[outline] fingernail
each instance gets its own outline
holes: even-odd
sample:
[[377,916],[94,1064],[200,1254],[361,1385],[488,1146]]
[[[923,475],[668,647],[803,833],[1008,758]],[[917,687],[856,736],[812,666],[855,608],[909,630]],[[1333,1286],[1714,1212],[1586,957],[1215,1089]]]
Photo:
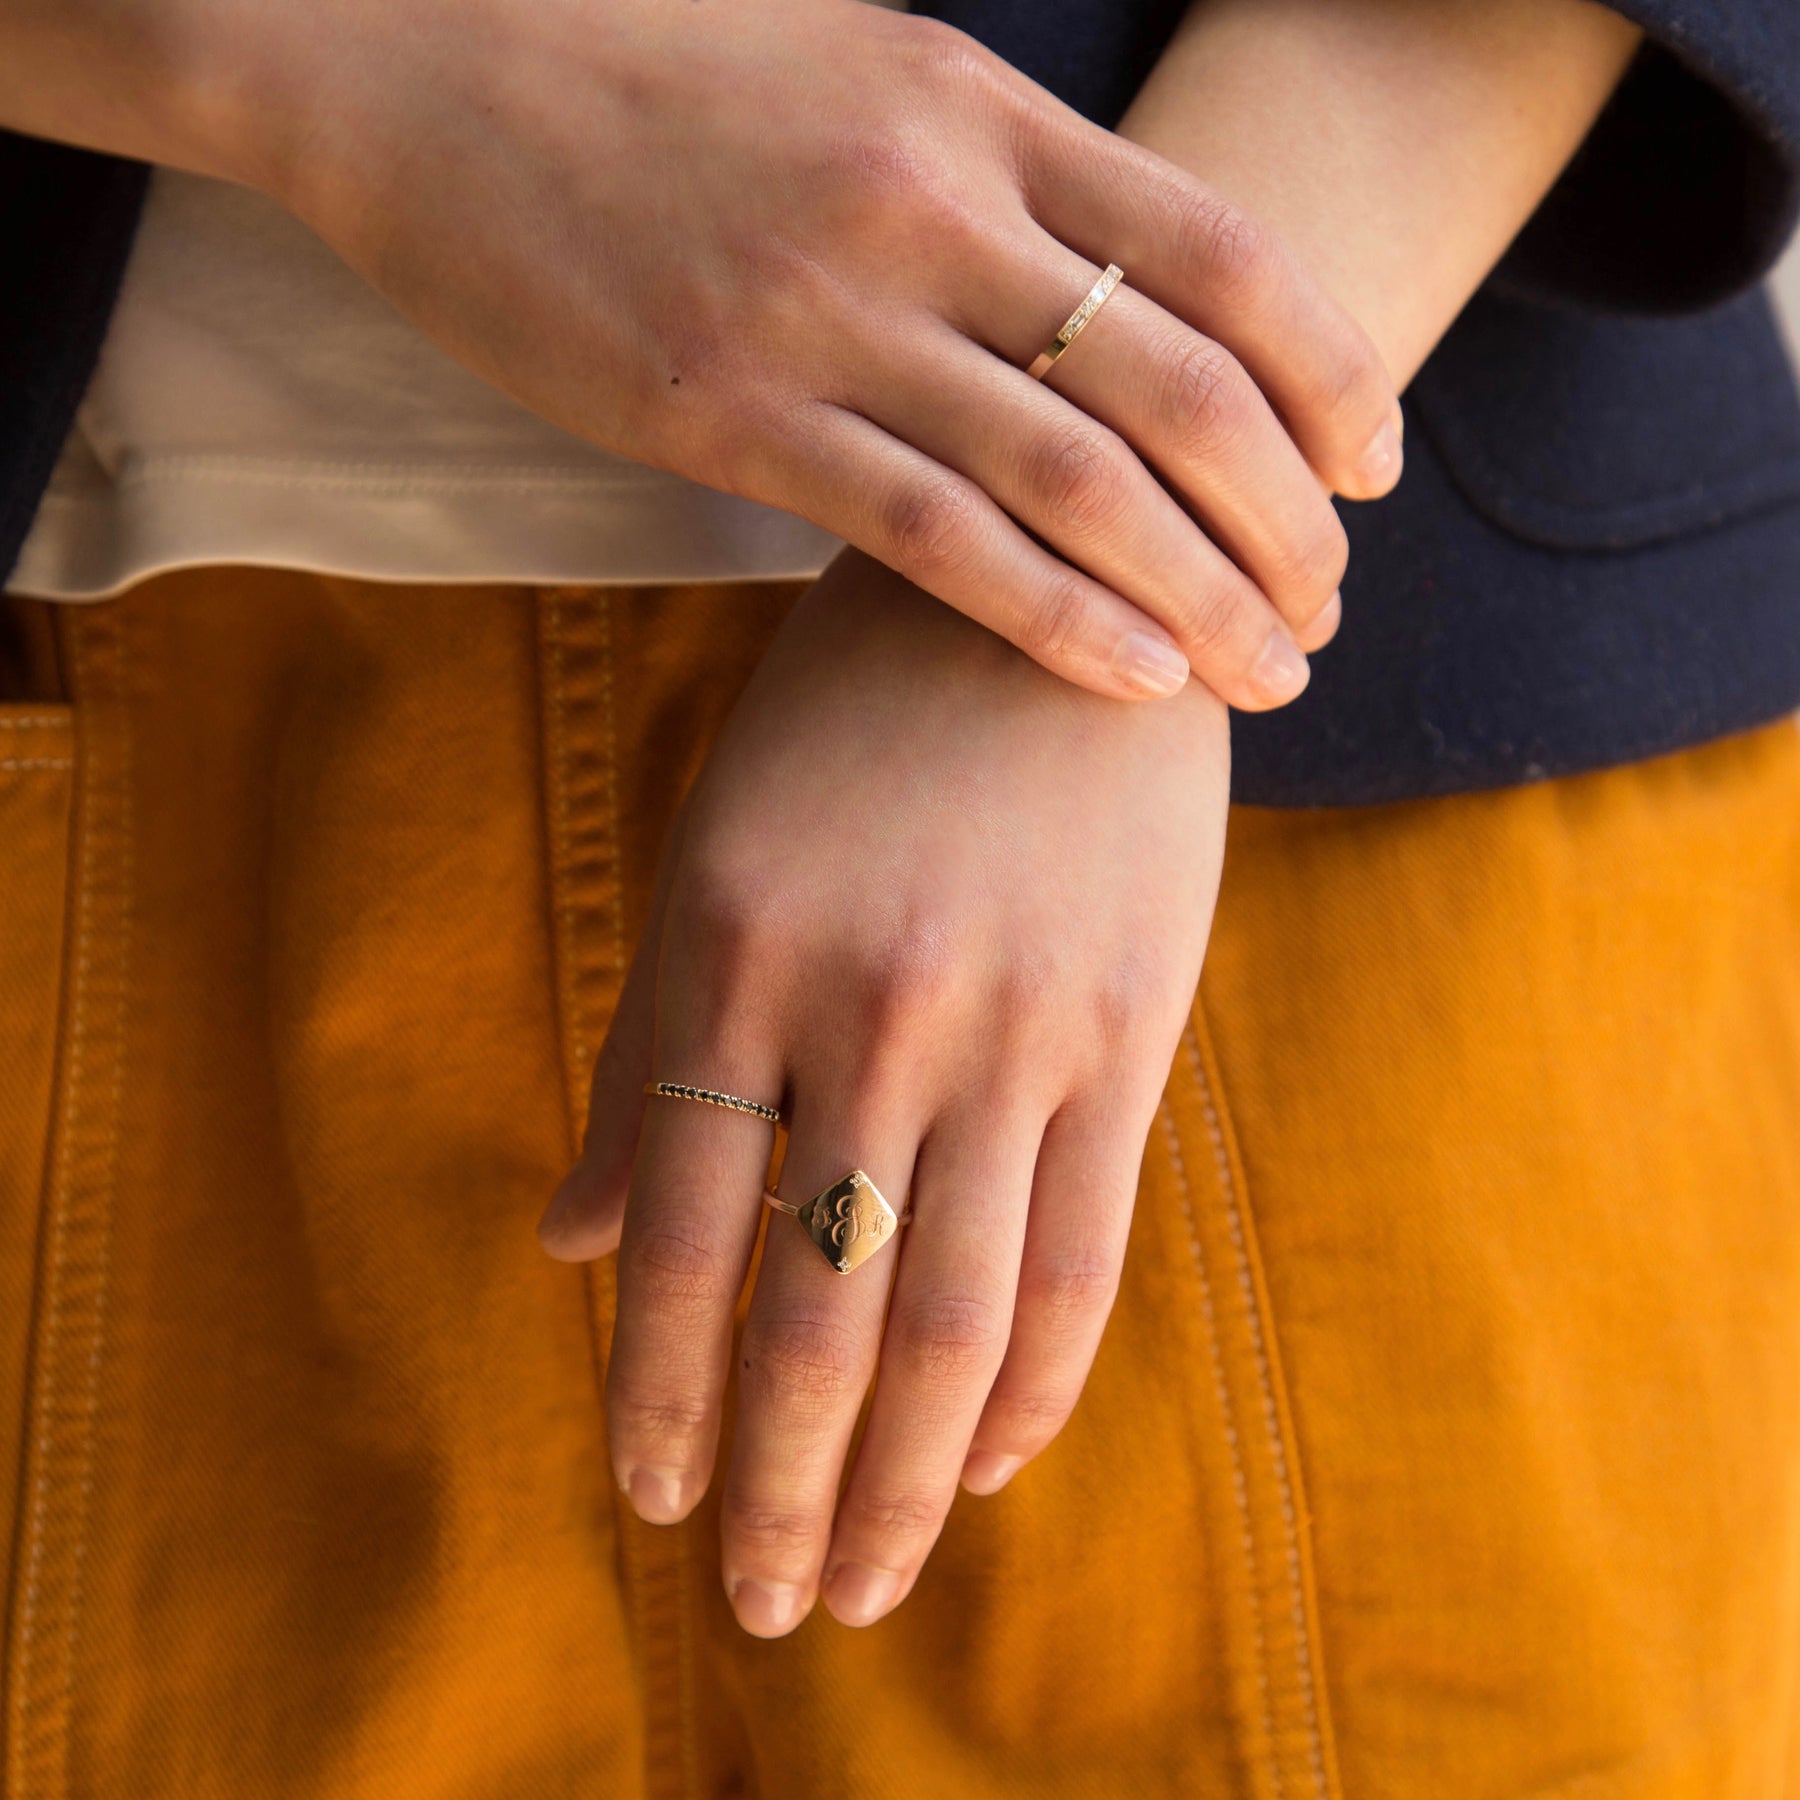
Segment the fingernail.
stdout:
[[1403,464],[1403,453],[1400,434],[1391,421],[1383,425],[1359,460],[1357,474],[1362,492],[1372,495],[1385,494],[1398,480]]
[[1134,631],[1120,642],[1114,658],[1114,670],[1126,685],[1145,695],[1165,697],[1181,690],[1190,675],[1189,664],[1178,648],[1167,640],[1143,631]]
[[686,1471],[666,1466],[640,1465],[631,1470],[621,1483],[637,1515],[648,1523],[665,1524],[679,1522],[689,1510],[686,1500]]
[[1260,700],[1271,706],[1284,704],[1297,696],[1307,685],[1309,670],[1307,659],[1285,631],[1278,629],[1271,634],[1259,659],[1248,677],[1250,688]]
[[1301,647],[1309,654],[1321,648],[1330,641],[1341,623],[1342,615],[1341,593],[1335,592],[1304,629],[1300,636],[1305,640]]
[[537,1224],[536,1235],[546,1245],[559,1236],[569,1220],[574,1208],[576,1183],[572,1172],[560,1185]]
[[751,1634],[762,1637],[782,1636],[797,1623],[802,1611],[802,1589],[793,1585],[740,1578],[728,1591],[740,1625]]
[[825,1596],[829,1609],[838,1621],[848,1626],[860,1627],[872,1624],[891,1610],[899,1595],[902,1578],[895,1572],[856,1563],[843,1564],[826,1579]]
[[961,1485],[972,1494],[983,1496],[994,1494],[1007,1484],[1022,1464],[1022,1458],[1014,1455],[977,1452],[968,1457],[961,1475]]

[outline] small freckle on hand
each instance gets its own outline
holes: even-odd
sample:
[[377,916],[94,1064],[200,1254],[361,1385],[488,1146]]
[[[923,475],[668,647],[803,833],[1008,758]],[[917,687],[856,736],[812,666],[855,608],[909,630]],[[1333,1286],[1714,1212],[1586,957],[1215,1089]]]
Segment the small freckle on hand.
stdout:
[[677,374],[670,377],[670,384],[674,386],[680,386],[680,378]]

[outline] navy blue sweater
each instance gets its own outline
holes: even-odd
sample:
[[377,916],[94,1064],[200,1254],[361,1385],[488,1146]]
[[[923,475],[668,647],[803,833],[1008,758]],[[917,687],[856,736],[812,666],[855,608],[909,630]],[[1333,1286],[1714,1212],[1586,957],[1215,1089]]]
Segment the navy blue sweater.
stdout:
[[[1791,230],[1800,200],[1800,0],[1612,0],[1647,31],[1647,44],[1579,156],[1408,390],[1407,475],[1386,501],[1343,509],[1352,547],[1343,626],[1300,702],[1273,714],[1234,716],[1234,798],[1274,806],[1350,804],[1503,785],[1643,758],[1758,724],[1800,705],[1800,406],[1761,279]],[[0,133],[0,570],[10,569],[98,351],[144,190],[141,166]],[[1183,11],[1173,0],[921,0],[1095,119],[1116,122]]]

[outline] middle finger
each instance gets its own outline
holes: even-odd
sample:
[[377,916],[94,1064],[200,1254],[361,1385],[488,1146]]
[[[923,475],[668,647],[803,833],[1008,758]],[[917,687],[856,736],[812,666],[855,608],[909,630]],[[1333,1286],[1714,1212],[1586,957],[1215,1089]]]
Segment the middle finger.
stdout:
[[[816,1597],[842,1466],[874,1368],[895,1259],[893,1241],[847,1275],[834,1270],[795,1218],[772,1212],[739,1352],[736,1422],[722,1511],[721,1575],[740,1623],[756,1636],[781,1636],[800,1622]],[[897,1213],[902,1211],[918,1139],[916,1125],[869,1096],[849,1097],[799,1086],[778,1192],[801,1205],[856,1167],[866,1172]]]
[[918,1215],[903,1244],[870,1415],[833,1532],[824,1597],[834,1617],[848,1625],[870,1625],[905,1597],[938,1536],[956,1493],[971,1441],[1009,1342],[1036,1160],[1044,1129],[1044,1113],[1025,1102],[1008,1106],[989,1093],[986,1104],[966,1104],[935,1126],[921,1151],[915,1186]]

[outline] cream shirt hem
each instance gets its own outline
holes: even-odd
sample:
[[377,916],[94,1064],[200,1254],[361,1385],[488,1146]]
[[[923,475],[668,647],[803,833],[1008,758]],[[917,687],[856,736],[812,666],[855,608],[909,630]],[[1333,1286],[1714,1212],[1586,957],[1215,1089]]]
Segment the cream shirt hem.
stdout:
[[542,420],[450,359],[289,214],[249,189],[158,169],[99,363],[8,587],[36,598],[99,600],[159,572],[202,565],[254,564],[403,582],[640,584],[814,577],[832,559],[840,541],[812,524],[603,450]]
[[665,476],[660,471],[471,468],[192,456],[145,460],[86,490],[69,475],[75,454],[66,454],[56,487],[46,494],[7,587],[22,595],[73,601],[105,599],[152,575],[189,567],[225,564],[284,567],[394,582],[626,585],[815,577],[841,546],[839,540],[798,518]]

